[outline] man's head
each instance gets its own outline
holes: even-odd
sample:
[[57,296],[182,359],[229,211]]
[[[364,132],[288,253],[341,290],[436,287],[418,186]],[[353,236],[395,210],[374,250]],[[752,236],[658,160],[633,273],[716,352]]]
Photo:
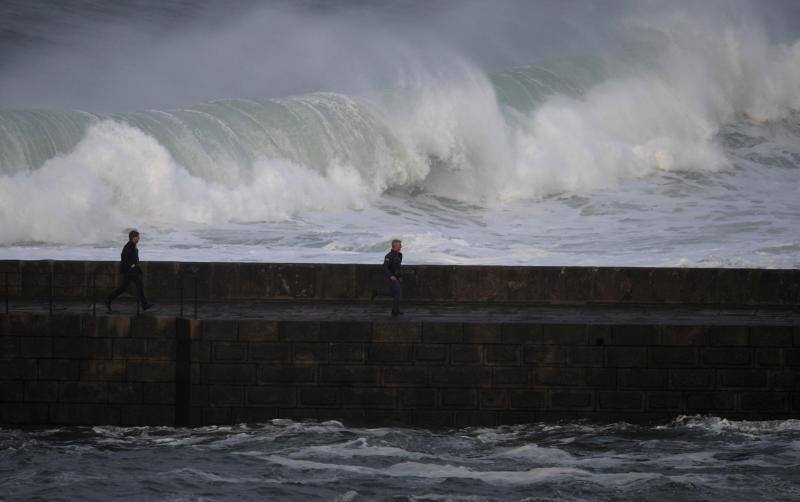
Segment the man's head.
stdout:
[[402,247],[402,241],[398,239],[394,239],[391,244],[391,246],[392,250],[396,251],[400,251]]
[[135,243],[133,244],[138,244],[140,238],[139,236],[139,232],[135,230],[131,230],[129,233],[129,241]]

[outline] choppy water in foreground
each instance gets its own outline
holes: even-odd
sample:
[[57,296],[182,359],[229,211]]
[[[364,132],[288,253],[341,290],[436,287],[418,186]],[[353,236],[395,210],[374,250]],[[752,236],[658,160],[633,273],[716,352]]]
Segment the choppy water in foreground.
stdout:
[[670,500],[797,500],[800,495],[800,421],[737,422],[716,418],[682,417],[665,426],[637,426],[626,424],[594,425],[586,423],[542,424],[440,431],[394,428],[349,428],[337,422],[314,423],[277,420],[267,424],[185,429],[162,427],[68,427],[26,431],[0,428],[0,500],[107,500],[111,498],[135,500],[416,500],[608,500],[631,499]]

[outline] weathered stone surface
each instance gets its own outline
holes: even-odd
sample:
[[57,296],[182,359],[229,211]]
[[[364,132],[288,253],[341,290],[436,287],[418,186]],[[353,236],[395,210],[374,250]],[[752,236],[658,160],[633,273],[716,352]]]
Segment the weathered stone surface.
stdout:
[[363,362],[365,357],[364,345],[359,343],[332,343],[330,346],[331,362]]

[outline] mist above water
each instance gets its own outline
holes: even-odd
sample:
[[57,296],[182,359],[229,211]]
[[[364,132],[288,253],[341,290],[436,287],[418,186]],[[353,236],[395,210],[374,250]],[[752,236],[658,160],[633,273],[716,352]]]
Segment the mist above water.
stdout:
[[[190,3],[171,7],[125,4],[115,8],[84,2],[81,16],[59,2],[40,24],[26,24],[24,3],[5,6],[18,15],[4,25],[40,39],[20,37],[2,55],[0,81],[0,240],[11,257],[34,245],[37,253],[64,255],[52,245],[90,246],[103,250],[131,225],[147,229],[158,256],[172,257],[171,247],[195,241],[196,257],[215,259],[206,246],[243,246],[235,256],[244,260],[256,249],[258,259],[364,260],[400,231],[411,241],[433,243],[416,249],[420,261],[516,263],[573,262],[581,263],[797,266],[798,204],[796,115],[800,102],[800,45],[796,41],[797,8],[789,3],[710,2],[703,4],[605,2],[405,3],[379,8],[361,2],[261,4],[239,1],[225,9]],[[283,235],[282,251],[265,246],[276,232]],[[609,234],[607,245],[596,246],[597,234]],[[758,244],[782,251],[759,255]],[[592,206],[617,205],[614,210],[592,210]],[[463,249],[442,250],[445,241]]]

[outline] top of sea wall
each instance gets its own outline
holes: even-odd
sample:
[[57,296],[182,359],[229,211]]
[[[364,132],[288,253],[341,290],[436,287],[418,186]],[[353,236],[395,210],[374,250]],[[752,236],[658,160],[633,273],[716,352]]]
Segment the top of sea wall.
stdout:
[[[800,270],[790,269],[670,268],[614,267],[556,267],[404,265],[403,294],[405,300],[415,302],[493,302],[559,304],[601,303],[727,305],[800,305]],[[367,301],[373,288],[385,285],[380,265],[332,264],[239,263],[142,262],[147,293],[159,301],[178,300],[182,292],[185,299],[193,299],[195,295],[202,301],[281,300],[308,301]],[[0,260],[0,295],[5,296],[6,282],[11,298],[46,298],[52,290],[56,298],[103,298],[117,282],[117,262]]]

